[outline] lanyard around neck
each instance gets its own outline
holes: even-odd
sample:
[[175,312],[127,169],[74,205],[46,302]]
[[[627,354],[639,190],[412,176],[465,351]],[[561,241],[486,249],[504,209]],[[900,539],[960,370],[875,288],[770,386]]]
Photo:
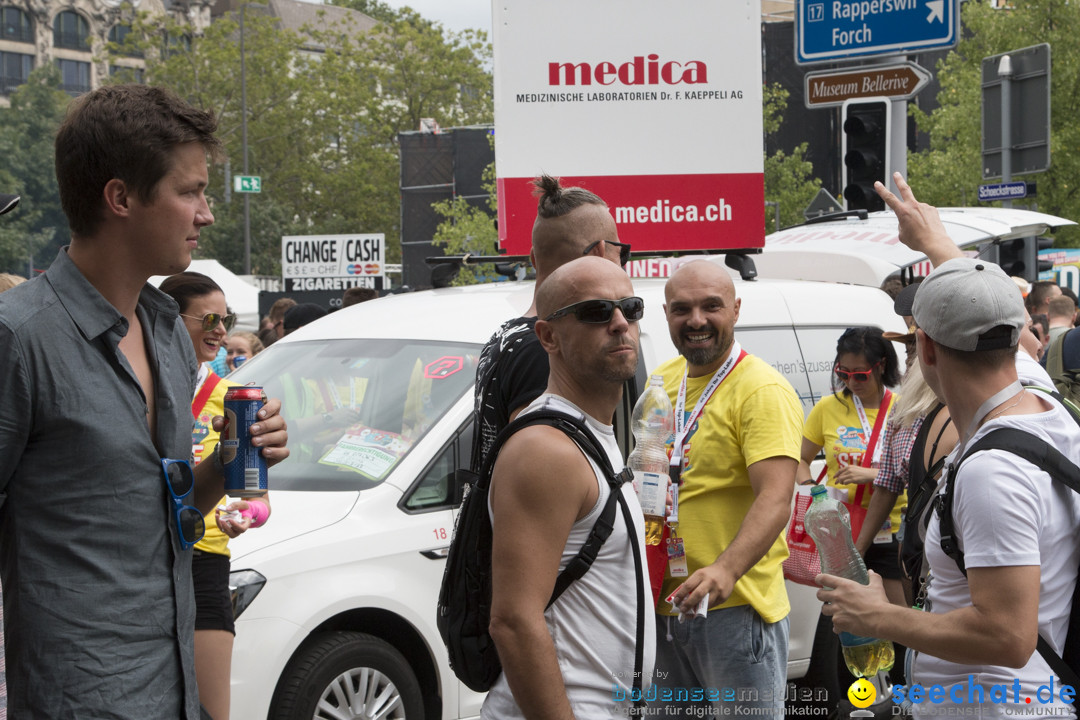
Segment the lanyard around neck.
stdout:
[[879,462],[883,445],[877,441],[891,404],[892,394],[890,390],[886,388],[879,407],[876,422],[872,427],[869,421],[863,405],[859,397],[852,392],[852,396],[858,417],[863,430],[863,436],[866,443],[866,453],[869,457],[869,464],[864,457],[863,465],[868,467],[873,463]]
[[747,353],[743,351],[737,340],[733,340],[728,358],[716,371],[698,399],[690,417],[684,420],[688,369],[685,369],[676,402],[675,413],[675,438],[670,459],[670,465],[680,468],[685,438],[703,411],[709,400],[715,391]]
[[996,407],[1023,390],[1023,385],[1017,380],[993,395],[980,405],[964,434],[960,439],[955,457],[959,458],[963,456],[964,449],[988,414]]

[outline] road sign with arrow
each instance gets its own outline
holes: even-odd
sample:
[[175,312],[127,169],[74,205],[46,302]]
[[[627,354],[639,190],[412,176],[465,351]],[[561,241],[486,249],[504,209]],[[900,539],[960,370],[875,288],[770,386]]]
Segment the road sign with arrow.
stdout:
[[795,25],[796,63],[809,64],[885,55],[901,55],[911,52],[948,48],[956,45],[959,32],[959,13],[957,0],[797,0]]

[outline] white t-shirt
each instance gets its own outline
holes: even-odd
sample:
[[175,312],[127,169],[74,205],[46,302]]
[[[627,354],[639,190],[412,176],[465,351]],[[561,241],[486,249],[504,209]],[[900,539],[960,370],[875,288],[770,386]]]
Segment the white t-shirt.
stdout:
[[1053,381],[1044,367],[1022,349],[1018,349],[1016,354],[1015,363],[1018,377],[1023,384],[1028,385],[1036,385],[1047,388],[1051,390],[1055,388]]
[[[954,486],[953,519],[967,568],[1007,566],[1040,566],[1039,631],[1059,653],[1066,638],[1069,613],[1080,555],[1080,496],[1035,466],[1006,451],[992,450],[975,454],[961,466]],[[962,665],[921,653],[917,655],[911,680],[924,686],[941,685],[945,687],[945,700],[937,705],[927,701],[914,705],[915,717],[936,717],[948,714],[972,717],[999,717],[1038,713],[1040,717],[1075,718],[1069,706],[1059,703],[1061,685],[1037,651],[1021,669],[992,665]],[[974,434],[971,444],[993,429],[1004,427],[1018,428],[1041,438],[1075,462],[1080,462],[1080,428],[1065,409],[1048,399],[1054,409],[1033,415],[1005,416],[988,421]],[[941,550],[939,522],[936,511],[928,526],[925,545],[932,576],[928,594],[931,612],[942,613],[972,605],[967,580],[953,560]],[[960,699],[979,698],[978,691],[968,687],[969,675],[982,690],[984,702],[957,707],[948,696],[952,686],[961,685]],[[1006,703],[991,702],[994,685],[1007,686]],[[1047,688],[1039,695],[1040,686],[1053,686],[1055,703],[1042,704],[1039,697],[1049,700]],[[1019,703],[1014,702],[1014,681],[1020,679]],[[955,460],[955,449],[948,461]]]
[[[644,518],[631,482],[621,489],[634,519],[633,536],[628,535],[621,508],[617,505],[613,530],[586,574],[571,584],[545,613],[548,629],[553,639],[559,667],[571,706],[577,718],[626,718],[631,705],[629,694],[633,684],[638,602],[635,596],[638,585],[642,587],[645,618],[642,690],[649,688],[655,661],[655,612],[645,559]],[[544,393],[524,410],[524,414],[545,406],[583,417],[616,470],[625,466],[611,426],[601,424],[565,398]],[[599,489],[597,502],[586,516],[574,523],[561,555],[560,572],[574,558],[587,538],[601,513],[611,490],[605,475],[590,458]],[[523,717],[503,673],[495,682],[483,704],[481,718],[492,720]],[[643,564],[641,582],[637,582],[631,541],[638,544]]]

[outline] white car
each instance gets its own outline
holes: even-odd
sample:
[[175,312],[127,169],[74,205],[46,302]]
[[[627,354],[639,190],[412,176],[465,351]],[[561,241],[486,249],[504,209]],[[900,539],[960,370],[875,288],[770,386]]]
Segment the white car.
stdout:
[[[470,718],[478,716],[484,696],[466,689],[454,676],[435,624],[436,603],[460,495],[453,470],[468,466],[472,439],[473,380],[478,353],[498,325],[530,306],[532,282],[507,282],[389,296],[338,311],[286,337],[238,369],[229,379],[264,385],[268,394],[283,399],[293,456],[270,472],[273,514],[267,525],[231,542],[236,628],[232,673],[232,716],[238,718]],[[848,326],[869,324],[904,331],[887,295],[876,289],[828,283],[768,280],[747,282],[734,280],[743,305],[736,333],[744,348],[770,362],[792,382],[807,412],[828,391],[837,338]],[[637,279],[634,290],[647,301],[641,326],[642,368],[624,396],[615,424],[624,451],[632,447],[626,419],[652,368],[675,354],[663,315],[663,280]],[[792,604],[788,678],[799,679],[809,666],[819,607],[811,588],[788,584]]]

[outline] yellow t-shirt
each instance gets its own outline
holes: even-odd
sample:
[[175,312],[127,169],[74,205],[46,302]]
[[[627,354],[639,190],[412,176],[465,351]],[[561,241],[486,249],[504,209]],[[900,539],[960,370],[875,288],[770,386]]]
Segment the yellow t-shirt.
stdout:
[[[211,421],[214,416],[224,414],[223,408],[224,396],[228,389],[237,384],[220,379],[210,396],[195,417],[192,436],[193,442],[193,456],[195,465],[211,456],[220,439],[220,434],[212,428]],[[193,547],[201,551],[230,556],[227,545],[230,538],[218,528],[214,509],[204,517],[205,529],[204,537]],[[217,376],[211,373],[203,383]],[[196,391],[197,398],[202,385]],[[218,504],[224,504],[226,496]]]
[[[815,444],[822,446],[825,452],[827,471],[827,484],[848,489],[848,502],[854,503],[859,484],[837,484],[834,477],[841,468],[851,465],[861,465],[868,442],[851,396],[833,394],[821,399],[813,408],[807,417],[803,433],[804,437]],[[901,509],[906,503],[906,491],[897,498],[889,519],[890,529],[893,534],[900,528]],[[883,452],[889,440],[886,418],[878,442]],[[867,422],[873,427],[877,419],[878,409],[865,408]],[[862,507],[869,507],[873,484],[867,484],[863,494]],[[895,406],[900,396],[894,394],[891,407]]]
[[[679,535],[684,538],[689,574],[714,562],[733,540],[756,497],[750,484],[747,468],[755,462],[775,457],[799,458],[803,414],[798,396],[785,378],[765,362],[749,354],[738,363],[708,401],[700,418],[687,435],[679,503]],[[761,560],[736,582],[733,593],[726,602],[713,604],[710,609],[749,605],[768,623],[777,622],[788,615],[790,608],[781,565],[789,557],[783,528]],[[681,356],[660,366],[655,372],[664,376],[664,386],[674,406],[687,362]],[[711,377],[688,378],[684,416],[688,417]],[[685,579],[672,577],[667,570],[660,599],[667,598]],[[672,615],[670,604],[661,604],[658,613]]]

